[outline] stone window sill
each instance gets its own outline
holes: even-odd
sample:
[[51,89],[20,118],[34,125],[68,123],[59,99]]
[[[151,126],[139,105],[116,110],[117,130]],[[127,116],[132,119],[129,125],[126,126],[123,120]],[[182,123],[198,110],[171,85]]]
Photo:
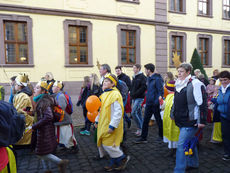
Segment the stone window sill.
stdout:
[[134,1],[122,0],[117,0],[115,1],[128,3],[136,4],[140,4],[139,0]]
[[86,64],[65,64],[65,67],[94,67],[94,65]]
[[201,17],[213,18],[213,16],[211,15],[205,15],[199,14],[196,16]]
[[203,65],[203,68],[212,68],[212,65]]
[[132,67],[136,64],[119,64],[120,66],[125,67]]
[[225,20],[230,21],[230,18],[224,18],[223,16],[222,20]]
[[223,65],[220,67],[225,68],[230,68],[230,65]]
[[27,68],[32,67],[36,66],[33,64],[32,64],[0,64],[0,66],[5,67],[29,67]]
[[167,12],[179,14],[186,15],[186,12],[181,11],[183,12],[178,11],[174,11],[170,10]]

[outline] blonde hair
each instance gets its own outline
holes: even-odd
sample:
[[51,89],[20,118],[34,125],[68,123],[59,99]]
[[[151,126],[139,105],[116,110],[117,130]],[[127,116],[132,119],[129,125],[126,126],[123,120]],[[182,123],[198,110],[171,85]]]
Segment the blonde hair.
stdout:
[[91,84],[91,89],[93,89],[93,85],[100,86],[100,84],[98,76],[94,73],[91,74],[92,79]]
[[84,79],[82,87],[84,88],[87,87],[87,86],[90,82],[90,77],[88,76],[84,76]]

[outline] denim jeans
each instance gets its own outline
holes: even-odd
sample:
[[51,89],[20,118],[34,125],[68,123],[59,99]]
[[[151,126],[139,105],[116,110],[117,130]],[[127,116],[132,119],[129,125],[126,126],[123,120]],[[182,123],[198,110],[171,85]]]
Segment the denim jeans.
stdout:
[[147,140],[149,124],[149,122],[152,116],[153,113],[156,120],[158,127],[158,133],[159,137],[163,138],[163,126],[161,117],[160,113],[160,109],[159,105],[146,105],[144,114],[144,118],[142,130],[141,138],[145,140]]
[[133,106],[131,114],[133,118],[136,123],[138,128],[141,129],[142,129],[143,119],[142,114],[142,110],[141,105],[144,99],[142,98],[139,98],[132,100],[133,104]]
[[183,127],[181,128],[180,129],[180,133],[178,142],[177,146],[176,159],[176,165],[174,171],[174,173],[184,173],[186,169],[186,167],[198,167],[199,165],[199,161],[197,147],[194,148],[193,155],[189,156],[186,156],[184,152],[184,148],[183,146],[186,140],[192,139],[195,135],[198,130],[198,128],[196,127]]
[[54,162],[52,163],[59,164],[61,161],[61,159],[56,156],[52,154],[48,154],[46,155],[36,155],[41,159],[42,165],[44,170],[48,170],[49,168],[49,161]]

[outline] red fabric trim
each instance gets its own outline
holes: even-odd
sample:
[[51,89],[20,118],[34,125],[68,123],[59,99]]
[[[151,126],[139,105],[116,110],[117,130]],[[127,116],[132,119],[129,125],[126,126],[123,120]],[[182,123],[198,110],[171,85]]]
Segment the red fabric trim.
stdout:
[[[71,123],[70,127],[71,125],[72,133],[72,137],[74,134],[73,125]],[[77,142],[76,144],[76,140],[73,139],[74,146],[76,146]]]
[[6,148],[4,147],[5,148],[0,148],[0,171],[4,169],[7,165],[9,161],[8,158],[8,156]]
[[60,126],[57,126],[57,141],[59,144],[60,136]]
[[132,111],[131,105],[130,94],[128,94],[127,102],[125,108],[125,112],[127,113],[131,113]]

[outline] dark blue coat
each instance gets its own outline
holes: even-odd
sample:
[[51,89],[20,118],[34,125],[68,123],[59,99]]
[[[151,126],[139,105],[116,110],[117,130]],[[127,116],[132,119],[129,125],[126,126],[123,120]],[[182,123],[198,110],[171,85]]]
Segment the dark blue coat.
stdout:
[[159,105],[159,96],[162,96],[163,98],[164,90],[163,86],[164,82],[163,79],[160,74],[154,73],[156,74],[154,74],[150,77],[147,78],[147,86],[146,101],[146,105]]

